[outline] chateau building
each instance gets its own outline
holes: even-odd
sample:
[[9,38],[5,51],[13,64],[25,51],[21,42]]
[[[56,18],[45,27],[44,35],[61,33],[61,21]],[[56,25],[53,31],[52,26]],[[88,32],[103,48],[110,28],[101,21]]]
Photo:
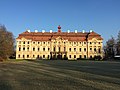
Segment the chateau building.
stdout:
[[46,32],[43,30],[42,32],[38,32],[36,29],[35,32],[30,32],[30,30],[28,30],[20,34],[19,35],[16,39],[16,44],[17,42],[16,49],[16,59],[35,59],[39,58],[46,59],[58,58],[56,59],[68,58],[70,61],[71,59],[74,60],[84,58],[88,59],[90,58],[94,58],[95,56],[99,56],[103,57],[102,49],[103,43],[103,39],[100,35],[93,31],[87,32],[83,31],[78,33],[76,29],[75,32],[70,32],[69,30],[66,32],[62,32],[61,28],[62,27],[58,26],[58,31],[53,33],[51,29],[50,32]]

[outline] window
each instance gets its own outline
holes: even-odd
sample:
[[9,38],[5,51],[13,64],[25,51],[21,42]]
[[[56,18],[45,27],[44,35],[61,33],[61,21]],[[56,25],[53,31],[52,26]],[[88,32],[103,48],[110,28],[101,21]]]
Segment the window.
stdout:
[[55,46],[53,49],[54,53],[56,50]]
[[49,54],[48,56],[48,60],[50,58]]
[[74,55],[74,58],[76,58],[76,55]]
[[25,51],[25,47],[23,47],[23,51]]
[[19,44],[21,44],[21,41],[19,41]]
[[36,55],[33,55],[33,59],[35,56]]
[[35,42],[32,43],[35,44]]
[[29,47],[27,47],[27,51],[29,51]]
[[71,55],[69,55],[69,58],[71,58]]
[[45,48],[43,48],[43,51],[45,51]]
[[40,44],[40,42],[37,43]]
[[92,59],[92,56],[90,56],[90,59]]
[[84,55],[84,58],[86,58],[86,55]]
[[24,54],[23,57],[24,58],[25,58]]
[[79,58],[82,58],[82,55],[79,55]]
[[86,42],[83,43],[86,44]]
[[19,47],[19,51],[21,51],[21,47]]
[[74,51],[76,51],[76,48],[74,48]]
[[50,51],[50,48],[48,48],[48,51]]
[[66,51],[66,47],[64,47],[64,53]]
[[50,43],[49,41],[48,44]]
[[99,47],[98,52],[99,53],[101,53],[101,49]]
[[85,53],[86,52],[86,48],[84,48]]
[[80,42],[79,42],[80,44],[82,43]]
[[22,43],[25,44],[25,41]]
[[20,58],[20,55],[18,55],[18,58]]
[[92,42],[89,43],[92,44]]
[[99,43],[100,45],[100,42]]
[[39,55],[37,55],[37,58],[39,58]]
[[92,48],[90,48],[90,51],[92,51]]
[[27,55],[27,58],[29,58],[29,55]]
[[71,48],[69,48],[70,53],[71,52]]
[[45,42],[42,43],[45,44]]
[[29,45],[29,40],[28,43]]
[[76,44],[76,42],[73,43]]
[[96,42],[93,43],[96,44]]
[[40,48],[38,48],[38,51],[40,51]]
[[96,52],[96,48],[94,48],[94,52]]
[[43,55],[43,58],[45,58],[45,55]]
[[80,53],[81,52],[81,48],[79,48]]
[[33,51],[35,51],[35,48],[33,48]]
[[59,53],[60,51],[60,46],[59,48]]
[[64,43],[65,45],[65,42]]

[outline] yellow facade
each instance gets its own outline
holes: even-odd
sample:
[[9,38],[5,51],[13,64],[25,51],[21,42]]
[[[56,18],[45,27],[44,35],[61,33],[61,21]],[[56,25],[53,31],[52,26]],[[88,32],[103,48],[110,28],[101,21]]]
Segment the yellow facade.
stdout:
[[82,58],[88,59],[90,58],[94,58],[94,56],[99,56],[103,57],[102,49],[103,45],[103,40],[101,39],[96,38],[95,36],[91,39],[87,38],[89,39],[85,41],[78,40],[76,41],[72,41],[68,39],[64,39],[61,35],[57,35],[56,38],[51,38],[53,39],[45,41],[39,40],[41,41],[37,40],[38,41],[28,38],[24,37],[24,36],[20,38],[17,38],[16,41],[17,42],[16,47],[16,59],[35,59],[39,58],[40,59],[49,59],[55,57],[61,59],[59,58],[63,58],[67,57],[70,60],[75,60]]

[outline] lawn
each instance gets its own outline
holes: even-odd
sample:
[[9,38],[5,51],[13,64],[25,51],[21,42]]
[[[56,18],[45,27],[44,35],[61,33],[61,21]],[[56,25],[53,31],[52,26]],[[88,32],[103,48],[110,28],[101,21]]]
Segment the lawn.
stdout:
[[55,60],[46,60],[34,61],[20,60],[18,61],[14,60],[12,61],[0,62],[0,90],[120,90],[120,62],[112,61],[75,61]]

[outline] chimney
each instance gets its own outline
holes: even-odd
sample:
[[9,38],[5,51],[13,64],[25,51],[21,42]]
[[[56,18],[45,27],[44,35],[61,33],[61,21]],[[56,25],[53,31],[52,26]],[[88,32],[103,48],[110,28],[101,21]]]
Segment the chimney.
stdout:
[[39,32],[37,31],[39,30],[35,30],[35,33]]
[[75,33],[77,33],[77,30],[75,30]]
[[52,33],[52,30],[50,30],[50,33]]
[[85,30],[83,30],[82,33],[85,33]]
[[27,31],[30,33],[30,32],[29,28]]
[[70,30],[68,30],[68,33],[70,33]]
[[42,33],[46,32],[44,31],[46,30],[42,30]]
[[94,31],[92,30],[90,30],[90,33]]

